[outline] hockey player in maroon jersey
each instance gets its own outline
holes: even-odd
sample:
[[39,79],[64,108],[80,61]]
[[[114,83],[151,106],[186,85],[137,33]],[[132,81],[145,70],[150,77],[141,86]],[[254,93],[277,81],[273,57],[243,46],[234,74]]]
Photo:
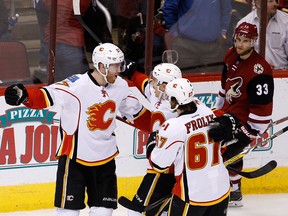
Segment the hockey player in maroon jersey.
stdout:
[[[221,86],[215,107],[227,113],[221,117],[216,118],[212,123],[214,127],[210,132],[210,136],[216,141],[232,138],[237,138],[237,142],[228,146],[222,157],[227,159],[237,154],[251,142],[255,138],[258,133],[263,134],[266,130],[272,115],[274,84],[272,70],[270,66],[263,57],[254,50],[254,44],[258,37],[256,25],[244,22],[235,29],[234,36],[235,43],[233,47],[228,50],[224,58],[225,65],[222,73]],[[230,173],[230,178],[233,188],[231,193],[229,206],[243,206],[241,188],[241,176],[234,173]],[[238,128],[233,128],[233,135],[227,138],[227,133],[222,132],[226,130],[225,127],[232,127],[232,125],[238,124]],[[241,159],[230,166],[241,170],[243,167],[243,160]]]
[[96,47],[93,52],[92,59],[95,69],[91,70],[84,74],[77,74],[57,83],[37,89],[27,89],[21,84],[10,85],[5,92],[5,99],[7,104],[12,105],[19,105],[22,103],[26,106],[32,108],[41,109],[55,105],[61,106],[61,122],[60,127],[61,143],[57,151],[58,163],[55,198],[56,216],[79,216],[80,210],[85,208],[85,193],[87,192],[90,211],[89,215],[112,216],[113,209],[117,209],[117,178],[115,172],[115,158],[118,154],[118,150],[114,131],[116,127],[116,114],[119,112],[123,117],[142,129],[149,132],[150,125],[151,113],[143,107],[132,93],[128,87],[127,82],[117,75],[124,70],[125,64],[123,52],[115,45],[109,43],[105,43]]
[[[132,82],[147,99],[150,103],[151,117],[151,130],[152,132],[149,137],[146,148],[146,152],[149,152],[155,143],[156,130],[157,132],[163,123],[170,118],[179,116],[176,112],[172,112],[169,108],[167,100],[163,100],[163,96],[165,89],[167,83],[177,78],[181,78],[182,76],[181,70],[175,65],[170,63],[161,63],[154,67],[150,77],[136,70],[130,71],[127,75]],[[146,173],[136,193],[130,202],[121,196],[118,202],[128,209],[128,216],[138,216],[143,214],[144,207],[170,194],[175,183],[175,179],[172,168],[165,173],[158,173],[148,164]],[[160,215],[164,206],[160,205],[144,213],[148,216]],[[125,201],[130,206],[128,206],[120,200],[125,199]]]
[[210,128],[209,123],[215,116],[212,110],[202,103],[200,103],[193,97],[194,93],[192,85],[188,79],[179,78],[168,83],[166,87],[165,93],[170,104],[170,109],[176,111],[179,116],[168,120],[163,123],[156,137],[156,146],[148,157],[151,165],[157,172],[165,172],[173,163],[176,182],[173,189],[171,201],[168,212],[168,216],[223,216],[227,215],[227,211],[230,189],[229,174],[223,162],[220,151],[221,147],[219,142],[215,142],[207,135]]

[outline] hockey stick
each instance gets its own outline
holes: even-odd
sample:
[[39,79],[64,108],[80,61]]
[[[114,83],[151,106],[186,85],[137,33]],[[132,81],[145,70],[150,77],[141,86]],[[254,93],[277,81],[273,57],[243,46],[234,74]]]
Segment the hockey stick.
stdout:
[[139,212],[145,212],[151,210],[157,206],[161,204],[167,199],[168,199],[173,195],[169,194],[165,196],[158,200],[153,203],[150,204],[146,206],[137,205],[127,198],[123,196],[122,196],[118,199],[118,203],[122,205],[124,207],[131,210]]
[[[240,171],[229,166],[226,166],[227,169],[233,172],[242,176],[250,179],[259,177],[264,175],[270,172],[276,168],[277,164],[278,163],[274,160],[272,160],[260,168],[256,170],[250,172],[246,172]],[[145,212],[150,210],[163,203],[167,199],[171,197],[171,194],[169,194],[153,203],[147,206],[138,206],[126,197],[122,196],[118,199],[119,204],[120,204],[126,208],[130,209],[134,211],[141,212]]]
[[[256,178],[264,175],[270,172],[276,168],[277,164],[277,162],[273,160],[272,160],[260,168],[250,172],[245,172],[237,170],[236,170],[228,165],[226,165],[225,161],[224,163],[229,171],[230,170],[244,177],[249,178]],[[118,116],[117,115],[116,119],[124,123],[133,127],[135,127],[132,125],[128,123],[130,122],[125,121],[125,120]],[[278,120],[274,122],[273,121],[273,125],[278,124],[286,120],[283,119],[287,118],[288,120],[288,117],[284,117],[284,118]],[[271,138],[273,135],[272,136],[261,142],[262,143],[258,143],[255,145],[261,145],[261,144],[266,142],[269,140],[274,139],[272,138]],[[281,131],[285,129],[285,128],[281,130]],[[280,134],[276,135],[279,136]],[[230,164],[234,162],[229,163]],[[131,202],[130,199],[129,201]]]
[[271,135],[271,136],[267,138],[262,140],[262,141],[257,143],[253,146],[247,146],[247,147],[243,149],[243,151],[231,158],[224,162],[225,166],[229,166],[228,165],[233,163],[242,158],[253,150],[257,148],[257,147],[262,145],[262,144],[274,139],[275,138],[279,136],[287,131],[288,131],[288,126],[287,126],[282,129]]
[[226,166],[226,167],[228,170],[233,172],[237,174],[250,179],[252,178],[256,178],[264,175],[270,172],[276,168],[277,164],[278,163],[274,160],[272,160],[260,168],[250,172],[244,172],[233,168],[229,166]]
[[[153,203],[143,207],[144,206],[137,205],[127,198],[123,196],[121,196],[118,200],[119,204],[120,204],[126,208],[134,211],[141,212],[141,213],[144,212],[151,210],[164,202],[171,197],[171,194],[170,194],[158,200]],[[240,171],[229,166],[226,166],[227,169],[233,172],[242,176],[250,179],[259,177],[264,175],[270,172],[276,168],[277,164],[278,163],[274,160],[272,160],[260,168],[256,170],[250,172],[246,172]]]
[[[118,199],[119,204],[120,204],[126,208],[131,210],[139,212],[140,211],[141,213],[144,212],[151,210],[157,206],[161,204],[171,197],[171,194],[170,194],[158,200],[153,203],[143,207],[144,206],[138,206],[126,197],[122,196]],[[233,172],[242,176],[250,179],[259,177],[264,175],[270,172],[276,168],[277,164],[278,163],[274,160],[272,160],[260,168],[256,170],[250,172],[246,172],[240,171],[229,166],[226,166],[227,169]]]
[[145,206],[144,210],[145,212],[150,210],[163,203],[164,202],[166,201],[164,200],[170,199],[172,195],[170,194],[167,195],[151,204],[147,206]]
[[273,126],[277,125],[284,122],[288,120],[288,116],[287,116],[285,117],[284,117],[273,122],[269,123],[268,128],[272,127]]
[[139,204],[140,205],[138,205],[134,203],[126,197],[122,196],[120,198],[119,196],[118,203],[120,204],[124,207],[131,210],[136,211],[141,213],[145,211],[145,207]]
[[73,0],[73,7],[74,15],[79,22],[85,29],[93,38],[97,43],[102,44],[101,40],[99,38],[85,23],[82,18],[80,8],[80,0]]

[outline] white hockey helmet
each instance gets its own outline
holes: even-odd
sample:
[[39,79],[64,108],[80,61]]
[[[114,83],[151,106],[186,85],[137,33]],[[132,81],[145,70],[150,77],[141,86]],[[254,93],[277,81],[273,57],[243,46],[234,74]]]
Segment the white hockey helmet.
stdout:
[[126,64],[125,66],[124,54],[119,47],[111,43],[103,43],[94,48],[92,56],[93,66],[99,71],[100,71],[99,67],[99,63],[101,63],[103,64],[105,69],[108,70],[110,65],[113,64],[117,64],[121,63],[120,73],[121,71],[122,73],[125,69]]
[[183,78],[179,78],[173,80],[166,85],[165,93],[167,96],[170,103],[172,97],[175,97],[179,105],[183,105],[188,104],[193,101],[194,93],[193,87],[191,82],[187,79]]
[[177,78],[181,78],[182,76],[181,70],[175,65],[171,63],[162,63],[155,66],[152,72],[152,76],[157,79],[157,85],[161,85],[163,82],[167,83]]

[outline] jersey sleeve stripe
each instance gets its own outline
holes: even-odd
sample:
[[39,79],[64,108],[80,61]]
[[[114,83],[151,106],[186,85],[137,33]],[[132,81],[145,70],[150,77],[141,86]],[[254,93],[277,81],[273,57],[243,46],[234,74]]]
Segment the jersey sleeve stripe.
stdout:
[[267,122],[268,121],[269,122],[272,116],[270,115],[265,116],[261,116],[251,113],[250,113],[248,117],[250,118],[248,119],[259,121]]
[[47,107],[52,106],[54,105],[52,104],[54,104],[51,96],[47,89],[43,88],[41,89],[40,89],[44,95],[47,106]]
[[47,96],[46,92],[41,89],[36,88],[38,89],[36,89],[27,89],[28,95],[28,101],[23,103],[26,106],[30,108],[37,109],[42,109],[47,107],[51,105],[51,102],[53,106],[53,102],[48,100],[47,101],[48,96]]
[[184,144],[184,142],[179,140],[177,140],[173,142],[166,147],[164,148],[167,149],[169,148],[176,143],[180,143]]

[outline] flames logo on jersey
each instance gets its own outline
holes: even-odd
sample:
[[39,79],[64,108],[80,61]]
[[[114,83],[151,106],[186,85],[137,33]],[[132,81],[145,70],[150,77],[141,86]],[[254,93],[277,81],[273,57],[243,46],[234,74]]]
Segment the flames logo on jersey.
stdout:
[[102,103],[91,105],[93,106],[88,107],[88,111],[85,112],[90,116],[87,119],[87,126],[91,131],[98,130],[104,130],[108,128],[111,124],[113,120],[113,118],[109,118],[106,120],[104,120],[105,114],[108,112],[106,111],[110,111],[111,114],[115,115],[116,106],[114,102],[112,101],[106,101],[106,102],[102,104]]
[[241,87],[243,83],[243,79],[240,77],[235,77],[237,78],[230,79],[228,78],[226,82],[226,85],[230,86],[229,90],[226,93],[226,100],[230,105],[233,101],[233,98],[237,98],[241,96],[242,92],[241,94],[240,87]]

